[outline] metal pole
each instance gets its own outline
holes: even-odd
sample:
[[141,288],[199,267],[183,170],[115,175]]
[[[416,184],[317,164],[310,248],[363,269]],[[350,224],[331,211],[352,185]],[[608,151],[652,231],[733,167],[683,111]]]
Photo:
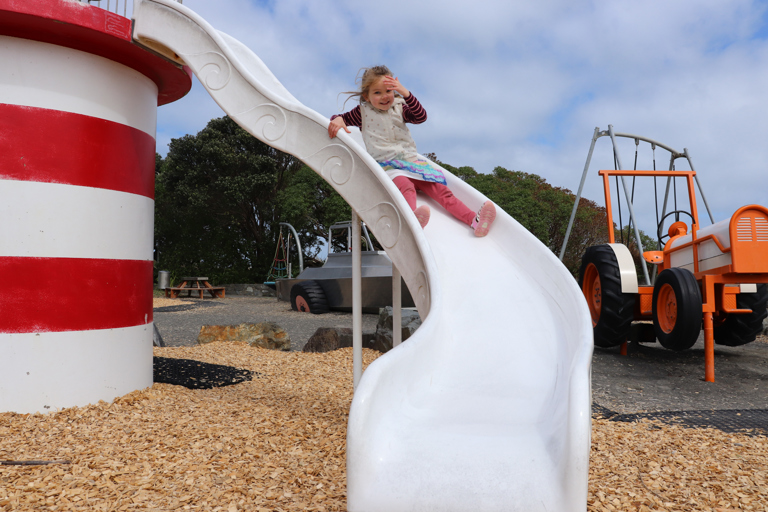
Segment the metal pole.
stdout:
[[[279,225],[283,225],[288,227],[290,229],[294,236],[296,243],[299,261],[300,269],[300,273],[303,272],[303,255],[300,240],[296,231],[292,225],[288,223],[281,222]],[[330,237],[329,240],[330,243]]]
[[[694,177],[696,181],[699,191],[708,213],[711,223],[714,224],[714,219],[705,196],[702,188],[699,181],[697,173]],[[687,148],[684,148],[684,154],[689,164],[690,169],[695,172],[693,164],[688,152]]]
[[587,175],[596,141],[599,137],[599,127],[596,127],[593,136],[591,144],[578,190],[568,225],[559,257],[560,261],[562,262],[571,231],[575,218],[578,206]]
[[393,305],[393,339],[393,348],[398,346],[402,341],[402,315],[401,292],[401,274],[393,262],[392,267],[392,283]]
[[351,242],[352,254],[352,286],[353,302],[352,306],[353,314],[353,383],[354,389],[356,389],[362,374],[362,313],[361,284],[361,233],[360,220],[356,212],[352,210],[352,238]]
[[704,329],[705,353],[705,382],[715,382],[715,371],[714,348],[713,321],[713,312],[705,312],[703,317]]
[[362,223],[362,230],[363,236],[366,240],[367,248],[366,250],[370,251],[374,250],[372,242],[369,236],[369,234],[366,226],[365,223]]
[[[630,214],[630,220],[634,227],[634,230],[639,251],[642,258],[643,248],[638,228],[630,195],[624,176],[621,176],[621,180]],[[624,169],[620,159],[619,153],[616,144],[612,125],[608,125],[608,129],[616,156],[619,168],[622,170]],[[646,285],[650,286],[651,282],[649,277],[647,268],[643,260],[641,258],[641,266],[644,276]]]

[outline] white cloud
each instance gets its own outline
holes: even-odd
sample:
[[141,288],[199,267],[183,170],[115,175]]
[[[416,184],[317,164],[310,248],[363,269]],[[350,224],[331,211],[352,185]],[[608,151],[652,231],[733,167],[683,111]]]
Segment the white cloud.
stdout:
[[[648,136],[679,149],[688,147],[717,220],[724,219],[744,203],[768,204],[768,148],[764,142],[768,131],[768,41],[758,36],[765,29],[766,7],[762,2],[746,0],[708,0],[627,2],[482,0],[474,2],[392,1],[385,4],[352,0],[285,0],[262,2],[243,0],[184,0],[184,5],[196,11],[214,26],[247,44],[301,102],[327,116],[339,112],[344,98],[338,93],[353,88],[358,68],[385,62],[420,99],[430,113],[428,123],[411,129],[420,149],[454,165],[469,165],[484,173],[498,165],[543,176],[550,184],[577,190],[594,127],[613,124],[617,131]],[[224,115],[198,85],[186,99],[160,109],[158,143],[201,130],[210,118]],[[600,139],[584,194],[602,204],[602,190],[596,171],[613,166],[608,141]],[[634,164],[634,143],[621,150],[625,167]],[[646,148],[637,165],[652,166],[650,150]],[[653,216],[652,196],[637,207]],[[667,167],[666,155],[656,166]]]

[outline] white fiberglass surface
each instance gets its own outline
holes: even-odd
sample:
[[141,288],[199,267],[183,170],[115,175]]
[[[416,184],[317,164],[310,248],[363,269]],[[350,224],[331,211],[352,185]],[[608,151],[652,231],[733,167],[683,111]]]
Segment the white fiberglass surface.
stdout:
[[[552,261],[546,249],[502,211],[489,236],[478,240],[469,229],[430,200],[419,198],[433,209],[430,221],[424,232],[435,257],[441,294],[439,304],[425,326],[389,356],[397,362],[381,358],[368,368],[370,380],[363,377],[351,411],[349,445],[350,510],[534,510],[582,510],[585,506],[587,452],[589,431],[588,357],[591,353],[591,338],[581,315],[584,299],[574,290],[573,278]],[[464,184],[453,182],[457,195],[475,210],[483,198]]]
[[[552,252],[501,210],[488,237],[480,238],[432,202],[432,218],[423,232],[403,199],[379,166],[346,133],[330,142],[327,135],[328,119],[298,103],[245,47],[218,32],[186,8],[166,0],[143,0],[133,29],[136,40],[157,41],[184,58],[222,108],[253,135],[274,146],[298,156],[339,191],[383,243],[411,289],[425,322],[412,337],[371,364],[361,378],[350,411],[347,441],[348,511],[439,510],[443,511],[544,510],[586,510],[591,405],[589,375],[592,348],[592,327],[586,304],[575,281]],[[449,174],[448,183],[453,192],[474,211],[486,200],[480,193]],[[206,69],[227,70],[221,73],[206,74]]]

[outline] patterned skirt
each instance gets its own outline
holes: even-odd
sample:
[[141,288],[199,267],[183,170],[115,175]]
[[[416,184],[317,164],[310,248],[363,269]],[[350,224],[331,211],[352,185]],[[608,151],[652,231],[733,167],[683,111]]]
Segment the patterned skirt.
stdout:
[[395,170],[404,171],[408,174],[412,174],[414,179],[446,185],[445,175],[442,172],[431,165],[425,160],[418,159],[412,162],[401,160],[388,160],[379,163],[385,171],[391,171]]

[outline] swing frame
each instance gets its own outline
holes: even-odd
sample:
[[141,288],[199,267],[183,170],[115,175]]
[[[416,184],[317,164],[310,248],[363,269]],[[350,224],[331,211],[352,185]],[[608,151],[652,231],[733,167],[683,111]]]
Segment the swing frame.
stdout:
[[[753,313],[752,309],[738,309],[737,296],[741,293],[756,293],[756,285],[768,283],[768,208],[757,205],[750,205],[739,208],[731,218],[719,223],[717,229],[687,149],[681,152],[649,138],[615,132],[610,124],[607,131],[601,131],[596,127],[560,255],[562,261],[592,157],[596,141],[603,136],[610,136],[613,147],[615,170],[601,170],[597,173],[603,179],[609,245],[623,245],[623,227],[619,219],[622,244],[616,244],[610,185],[610,178],[615,176],[618,188],[617,200],[621,217],[621,188],[630,214],[630,226],[634,228],[635,239],[642,258],[641,266],[645,283],[638,286],[631,255],[629,261],[632,275],[625,280],[626,268],[622,269],[622,293],[635,293],[634,320],[652,320],[664,323],[664,318],[654,319],[653,304],[656,279],[665,269],[685,268],[693,274],[701,296],[705,351],[705,381],[714,382],[714,321],[724,322],[727,315]],[[667,177],[667,182],[661,221],[658,220],[658,191],[655,195],[658,239],[658,250],[644,250],[634,211],[634,179],[638,177]],[[691,221],[690,227],[679,221],[676,184],[673,194],[675,205],[670,213],[666,212],[671,184],[675,184],[674,178],[685,178]],[[616,142],[616,137],[634,138],[636,146],[634,170],[623,170]],[[654,170],[636,170],[639,141],[650,142],[654,152]],[[702,231],[699,220],[695,190],[697,186],[708,213],[712,226]],[[668,171],[655,170],[655,146],[665,148],[671,155]],[[662,248],[660,232],[667,215],[678,215],[667,231],[669,239]],[[587,293],[597,291],[599,304],[600,282],[598,277],[595,288],[592,284],[583,291],[593,313],[595,299]],[[675,169],[674,163],[677,158],[686,158],[692,170],[680,171]],[[705,263],[700,257],[707,250],[711,253],[719,251],[721,258],[713,257]],[[626,182],[627,177],[634,178],[631,195]],[[653,265],[653,277],[648,275],[647,263]],[[621,345],[621,354],[626,355],[626,339]],[[666,283],[657,292],[661,295],[667,292]],[[620,265],[628,266],[625,259]],[[728,240],[721,234],[726,231]],[[687,261],[685,265],[680,265],[681,260]]]

